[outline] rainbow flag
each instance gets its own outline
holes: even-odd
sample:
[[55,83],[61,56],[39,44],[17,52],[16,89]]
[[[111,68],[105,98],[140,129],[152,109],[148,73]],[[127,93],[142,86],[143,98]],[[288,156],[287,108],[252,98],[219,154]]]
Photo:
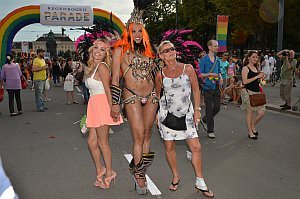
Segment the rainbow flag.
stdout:
[[227,36],[228,26],[229,16],[223,15],[218,15],[217,18],[217,23],[216,38],[217,42],[218,40],[219,46],[219,52],[226,52],[227,50]]

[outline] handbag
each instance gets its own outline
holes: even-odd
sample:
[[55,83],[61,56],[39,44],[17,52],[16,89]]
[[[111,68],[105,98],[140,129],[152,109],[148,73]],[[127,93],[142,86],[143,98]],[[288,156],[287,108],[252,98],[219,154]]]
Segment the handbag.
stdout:
[[45,90],[48,90],[46,91],[50,90],[50,82],[48,77],[45,82]]
[[[265,93],[258,93],[250,95],[248,92],[249,96],[249,98],[251,107],[255,107],[265,105],[266,103],[266,98]],[[246,88],[247,92],[249,91]]]
[[166,118],[163,120],[162,124],[163,124],[167,127],[174,130],[187,130],[186,121],[186,115],[182,116],[183,117],[178,117],[174,115],[168,111]]
[[4,89],[2,85],[0,88],[0,102],[2,102],[4,97]]
[[[166,117],[162,122],[162,124],[169,128],[173,130],[187,130],[186,121],[186,115],[182,116],[183,117],[178,117],[174,115],[169,111],[168,112]],[[165,89],[163,89],[164,95],[165,95],[166,105],[168,108],[167,104],[167,101],[166,96]]]
[[21,78],[21,87],[22,89],[26,89],[27,87],[27,82],[25,78],[24,77],[23,75]]

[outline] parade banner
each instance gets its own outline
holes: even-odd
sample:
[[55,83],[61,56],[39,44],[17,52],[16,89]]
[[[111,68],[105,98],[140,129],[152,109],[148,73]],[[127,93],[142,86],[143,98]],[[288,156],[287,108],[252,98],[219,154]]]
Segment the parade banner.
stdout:
[[40,7],[40,23],[44,25],[54,25],[75,26],[92,26],[93,24],[94,19],[93,10],[90,6],[79,6],[63,5],[41,4]]
[[223,15],[218,15],[217,18],[217,23],[216,40],[218,41],[219,45],[219,52],[226,52],[227,50],[227,36],[228,26],[229,16]]

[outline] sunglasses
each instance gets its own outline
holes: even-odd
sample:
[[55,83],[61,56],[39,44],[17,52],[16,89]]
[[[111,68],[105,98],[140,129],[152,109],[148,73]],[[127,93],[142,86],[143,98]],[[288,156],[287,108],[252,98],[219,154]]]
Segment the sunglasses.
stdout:
[[170,48],[165,49],[161,52],[162,54],[169,53],[171,50],[172,52],[175,51],[175,47],[172,47]]

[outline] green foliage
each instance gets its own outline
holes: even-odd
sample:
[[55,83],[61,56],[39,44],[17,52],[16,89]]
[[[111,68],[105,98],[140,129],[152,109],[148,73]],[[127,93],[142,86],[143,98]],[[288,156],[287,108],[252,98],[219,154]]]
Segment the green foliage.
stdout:
[[[269,48],[276,49],[277,32],[278,5],[278,0],[179,0],[178,10],[177,14],[178,18],[177,28],[189,28],[195,30],[197,34],[191,35],[192,39],[196,40],[205,47],[206,41],[215,37],[216,31],[216,21],[217,15],[229,15],[228,40],[229,47],[240,42],[234,40],[242,37],[243,43],[236,47],[253,47],[264,49]],[[153,42],[157,44],[160,40],[160,34],[165,31],[171,29],[176,29],[176,0],[157,0],[147,12],[146,21],[146,27]],[[285,12],[284,29],[285,35],[284,46],[291,47],[299,51],[300,49],[300,40],[298,35],[300,31],[300,27],[297,23],[298,13],[300,9],[300,4],[298,0],[285,0]],[[242,36],[237,34],[242,32]]]

